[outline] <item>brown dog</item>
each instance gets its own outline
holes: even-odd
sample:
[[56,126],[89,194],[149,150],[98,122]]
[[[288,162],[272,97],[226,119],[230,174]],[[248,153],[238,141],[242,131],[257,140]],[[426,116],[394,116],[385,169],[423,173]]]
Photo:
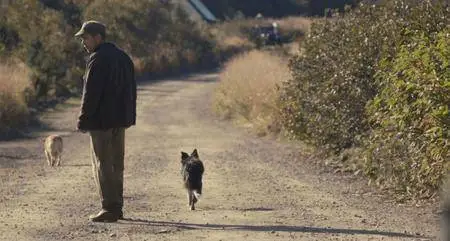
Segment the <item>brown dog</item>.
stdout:
[[44,141],[44,149],[47,160],[49,166],[60,166],[61,162],[61,157],[63,149],[63,140],[61,136],[57,135],[49,135],[51,136],[46,137]]

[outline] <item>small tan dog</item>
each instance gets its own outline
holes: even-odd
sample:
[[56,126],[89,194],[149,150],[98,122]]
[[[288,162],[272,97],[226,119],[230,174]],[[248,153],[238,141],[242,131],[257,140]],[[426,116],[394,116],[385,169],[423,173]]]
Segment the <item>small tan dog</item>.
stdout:
[[51,136],[46,137],[44,141],[44,149],[47,160],[49,166],[60,166],[61,162],[61,157],[63,149],[63,140],[61,136],[57,135],[49,135]]

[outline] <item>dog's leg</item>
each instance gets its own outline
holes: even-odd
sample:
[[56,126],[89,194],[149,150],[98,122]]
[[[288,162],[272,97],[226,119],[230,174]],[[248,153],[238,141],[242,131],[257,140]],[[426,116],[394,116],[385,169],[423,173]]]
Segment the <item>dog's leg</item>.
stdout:
[[51,166],[51,157],[47,150],[45,150],[45,153],[47,161],[49,166]]
[[189,190],[187,190],[188,204],[189,208],[191,205],[191,201],[192,203],[191,196],[192,198],[191,191]]
[[196,201],[195,198],[195,196],[193,190],[191,190],[190,193],[190,197],[191,201],[190,210],[195,210],[195,206],[194,206]]
[[55,156],[52,156],[52,166],[55,166],[57,160]]
[[59,166],[60,166],[61,158],[61,154],[58,154],[57,158],[57,162],[56,165]]
[[195,193],[197,191],[193,190],[195,191],[192,191],[192,201],[194,205],[197,201],[198,201]]
[[189,190],[188,193],[189,200],[189,204],[190,210],[195,210],[194,203],[194,195],[192,190]]
[[200,182],[197,186],[199,187],[191,193],[193,193],[193,200],[194,204],[197,202],[201,195],[202,191],[202,183]]

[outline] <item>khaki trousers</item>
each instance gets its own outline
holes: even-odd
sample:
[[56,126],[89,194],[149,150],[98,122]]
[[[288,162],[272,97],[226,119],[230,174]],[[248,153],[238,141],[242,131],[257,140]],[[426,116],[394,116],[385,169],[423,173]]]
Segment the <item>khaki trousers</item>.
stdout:
[[102,208],[109,211],[115,211],[122,210],[123,204],[123,184],[124,162],[124,152],[125,132],[125,128],[113,128],[106,130],[97,130],[89,132],[91,140],[93,174],[98,188],[101,199]]

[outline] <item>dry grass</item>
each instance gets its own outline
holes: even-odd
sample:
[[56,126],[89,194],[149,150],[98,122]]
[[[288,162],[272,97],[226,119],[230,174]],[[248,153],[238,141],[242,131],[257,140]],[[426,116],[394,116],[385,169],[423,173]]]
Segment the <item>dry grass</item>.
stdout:
[[283,29],[287,31],[302,31],[305,33],[309,31],[312,22],[312,18],[298,17],[287,17],[281,19],[275,20],[273,21],[277,21],[281,29]]
[[244,48],[249,49],[254,47],[254,44],[252,43],[246,38],[239,36],[225,36],[218,41],[219,47],[223,49],[232,48]]
[[209,31],[216,41],[218,46],[220,49],[237,48],[244,48],[249,49],[255,47],[253,43],[251,43],[247,37],[241,32],[240,27],[240,23],[234,23],[234,25],[230,22],[226,22],[210,27]]
[[215,91],[213,103],[215,111],[222,117],[244,122],[255,129],[259,134],[264,135],[270,132],[275,132],[279,131],[277,118],[278,114],[277,102],[278,96],[277,89],[277,85],[290,78],[290,73],[287,64],[287,60],[282,59],[269,53],[260,51],[253,51],[237,57],[228,62],[220,76],[220,81],[219,85]]
[[0,130],[26,123],[28,118],[28,113],[27,104],[25,98],[24,91],[29,85],[29,70],[24,63],[0,63]]

